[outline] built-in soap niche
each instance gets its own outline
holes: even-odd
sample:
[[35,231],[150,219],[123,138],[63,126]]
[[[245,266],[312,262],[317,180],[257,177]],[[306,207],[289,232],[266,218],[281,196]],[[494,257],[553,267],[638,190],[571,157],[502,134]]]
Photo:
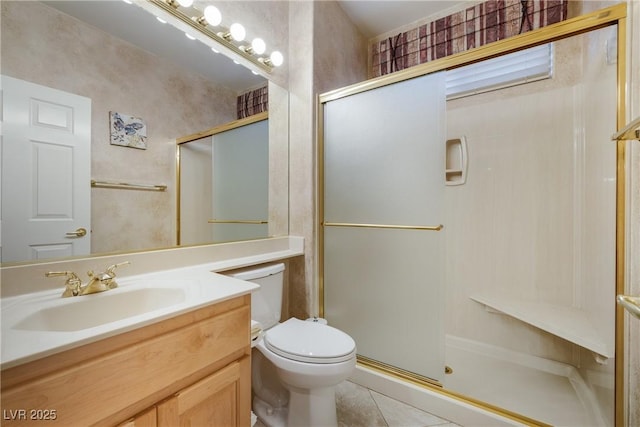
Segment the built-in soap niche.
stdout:
[[451,186],[464,184],[466,182],[467,168],[467,151],[466,138],[463,136],[446,140],[446,154],[445,177],[446,184]]

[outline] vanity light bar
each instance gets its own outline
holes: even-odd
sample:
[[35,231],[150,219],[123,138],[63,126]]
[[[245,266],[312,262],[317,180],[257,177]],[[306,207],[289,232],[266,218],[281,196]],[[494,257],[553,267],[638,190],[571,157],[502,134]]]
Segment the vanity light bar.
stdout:
[[[237,46],[233,42],[233,38],[226,39],[226,32],[214,32],[207,27],[208,24],[205,19],[193,18],[182,12],[179,8],[180,4],[173,0],[146,0],[151,4],[158,7],[167,13],[218,43],[224,46],[236,54],[249,61],[254,65],[267,72],[271,72],[274,66],[279,64],[269,58],[256,57],[251,50]],[[278,52],[277,57],[281,58],[283,56]]]

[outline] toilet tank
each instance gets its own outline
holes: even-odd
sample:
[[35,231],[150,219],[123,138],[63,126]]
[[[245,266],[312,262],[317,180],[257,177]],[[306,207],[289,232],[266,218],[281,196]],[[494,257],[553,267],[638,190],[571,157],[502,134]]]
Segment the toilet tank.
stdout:
[[238,279],[252,282],[260,285],[260,289],[254,291],[251,295],[251,315],[252,319],[261,323],[263,329],[267,329],[277,324],[280,320],[282,303],[284,270],[286,266],[282,263],[257,268],[247,269],[234,273],[229,274],[230,276]]

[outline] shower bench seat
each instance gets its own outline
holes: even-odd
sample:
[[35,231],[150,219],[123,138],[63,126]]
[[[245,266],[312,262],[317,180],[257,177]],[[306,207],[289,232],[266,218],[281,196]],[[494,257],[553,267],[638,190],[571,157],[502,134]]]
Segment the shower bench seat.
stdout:
[[608,339],[600,335],[585,310],[572,307],[562,306],[542,302],[522,300],[512,297],[487,293],[471,295],[471,299],[485,306],[487,310],[494,311],[514,318],[571,342],[589,350],[593,353],[597,362],[604,364],[606,360],[614,357],[613,342],[613,335]]

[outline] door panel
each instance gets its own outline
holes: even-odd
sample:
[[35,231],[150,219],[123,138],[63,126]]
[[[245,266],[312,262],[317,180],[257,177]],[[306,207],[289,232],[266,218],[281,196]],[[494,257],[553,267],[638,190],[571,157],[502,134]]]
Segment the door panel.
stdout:
[[430,224],[441,220],[442,205],[435,196],[443,193],[442,180],[444,173],[444,146],[445,100],[440,76],[425,76],[340,99],[325,104],[325,222],[341,221],[348,217],[351,222],[365,223]]
[[[328,102],[324,107],[324,270],[325,314],[331,324],[350,334],[356,342],[359,355],[439,382],[444,374],[444,331],[443,322],[444,288],[444,232],[419,228],[439,226],[443,221],[445,122],[444,76],[440,73],[413,79]],[[418,330],[420,334],[407,334],[408,330]],[[376,228],[398,225],[405,228]]]
[[331,325],[349,333],[356,342],[358,354],[441,382],[444,372],[444,350],[443,315],[444,304],[443,233],[426,231],[349,228],[342,229],[328,228],[325,233],[326,292],[325,313]]

